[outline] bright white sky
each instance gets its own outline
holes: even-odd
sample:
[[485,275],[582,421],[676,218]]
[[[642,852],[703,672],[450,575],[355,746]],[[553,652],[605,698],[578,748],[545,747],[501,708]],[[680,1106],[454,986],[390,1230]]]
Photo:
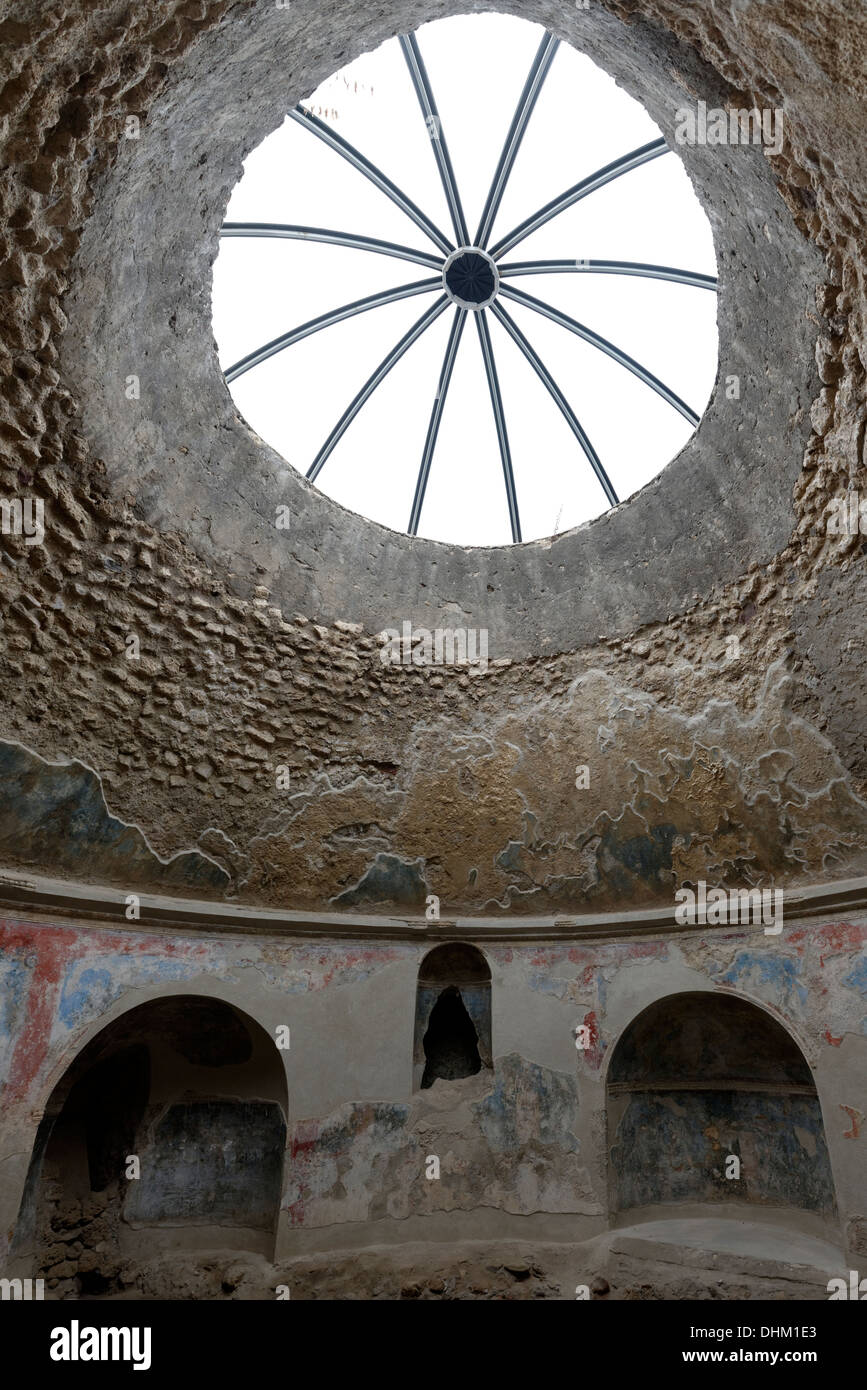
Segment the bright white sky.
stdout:
[[[412,263],[343,247],[272,239],[224,238],[214,269],[213,326],[223,369],[262,344],[341,304],[437,273]],[[304,474],[347,405],[377,365],[435,298],[433,293],[370,311],[313,335],[247,372],[229,387],[240,412],[257,433]],[[424,25],[418,37],[453,162],[470,234],[474,234],[512,116],[543,30],[513,17],[478,14]],[[582,177],[661,134],[644,109],[586,57],[561,44],[533,112],[494,226],[491,242]],[[558,306],[635,357],[702,415],[713,386],[717,367],[716,294],[690,286],[609,275],[551,274],[516,278],[516,287]],[[591,258],[645,261],[717,275],[711,230],[678,156],[669,152],[579,202],[520,244],[503,259]],[[405,355],[359,413],[319,475],[316,485],[343,505],[396,530],[405,531],[453,311],[449,309]],[[650,480],[675,456],[693,431],[687,421],[612,359],[532,311],[507,300],[504,306],[523,330],[572,405],[623,501]],[[434,252],[437,248],[384,195],[313,135],[289,119],[251,154],[229,204],[226,220],[295,223],[355,232]],[[465,545],[498,545],[511,541],[502,470],[476,328],[470,313],[463,333],[428,484],[418,535]],[[573,434],[535,373],[491,314],[487,314],[504,401],[524,541],[563,531],[597,516],[609,505]],[[453,239],[450,219],[424,120],[396,38],[332,76],[305,102],[393,180]]]

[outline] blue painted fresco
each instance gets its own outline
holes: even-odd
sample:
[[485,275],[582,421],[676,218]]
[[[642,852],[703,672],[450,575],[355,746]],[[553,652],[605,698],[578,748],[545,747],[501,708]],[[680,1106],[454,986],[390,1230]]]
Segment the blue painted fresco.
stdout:
[[731,965],[720,975],[718,966],[713,968],[711,973],[727,984],[744,988],[758,994],[779,1006],[805,1006],[808,995],[806,986],[800,981],[801,963],[798,959],[780,954],[778,949],[764,951],[746,950],[738,953]]
[[575,1152],[579,1147],[575,1132],[578,1115],[577,1085],[574,1078],[533,1063],[528,1063],[514,1053],[498,1060],[492,1093],[473,1105],[481,1130],[495,1152],[522,1152],[531,1146],[553,1147],[564,1152]]
[[201,968],[197,963],[177,958],[142,954],[130,955],[115,953],[98,957],[98,966],[74,961],[68,968],[63,979],[57,1013],[58,1019],[69,1030],[105,1012],[108,1007],[130,989],[149,984],[189,980],[199,974]]
[[[721,1091],[633,1092],[618,1125],[611,1152],[618,1209],[673,1202],[738,1200],[832,1213],[835,1207],[832,1178],[818,1097],[792,1094]],[[725,1178],[727,1155],[741,1158],[740,1179]]]
[[230,875],[196,850],[180,854],[164,864],[150,848],[140,830],[110,815],[98,776],[80,763],[51,764],[17,744],[0,741],[0,854],[7,862],[29,865],[53,875],[87,876],[90,881],[120,883],[131,888],[225,890]]
[[847,986],[856,990],[861,994],[867,996],[867,957],[861,957],[853,969],[843,979],[842,983]]
[[336,906],[350,907],[365,904],[378,904],[389,903],[420,906],[424,904],[428,889],[423,870],[425,860],[405,861],[388,853],[378,853],[356,886],[341,893],[333,900]]

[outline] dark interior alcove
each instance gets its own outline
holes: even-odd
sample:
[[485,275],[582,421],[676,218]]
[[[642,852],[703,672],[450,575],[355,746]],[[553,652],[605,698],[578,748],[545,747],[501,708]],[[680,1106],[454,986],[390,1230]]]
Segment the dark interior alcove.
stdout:
[[[834,1190],[820,1104],[809,1065],[795,1040],[777,1020],[749,1001],[729,995],[702,992],[669,996],[654,1003],[636,1018],[619,1039],[609,1066],[607,1088],[612,1211],[673,1204],[736,1201],[780,1208],[800,1208],[833,1217],[835,1209]],[[740,1176],[727,1176],[727,1165]]]
[[414,1089],[428,1089],[438,1080],[449,1081],[476,1074],[483,1069],[493,1067],[491,1039],[491,976],[487,962],[479,948],[461,943],[448,943],[433,950],[422,960],[417,985],[414,1036]]

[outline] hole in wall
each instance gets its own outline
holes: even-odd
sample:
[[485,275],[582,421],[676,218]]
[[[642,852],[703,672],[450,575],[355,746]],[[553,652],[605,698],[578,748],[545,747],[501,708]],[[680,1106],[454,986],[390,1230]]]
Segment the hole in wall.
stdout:
[[493,1069],[492,1039],[491,975],[487,961],[479,948],[463,943],[446,943],[431,950],[421,962],[417,984],[414,1029],[414,1089],[429,1089],[436,1080],[447,1081],[477,1074],[481,1069]]
[[426,1064],[421,1085],[422,1090],[431,1087],[437,1079],[454,1080],[477,1074],[482,1068],[478,1047],[478,1035],[456,986],[450,986],[441,992],[431,1014],[428,1028],[423,1040]]

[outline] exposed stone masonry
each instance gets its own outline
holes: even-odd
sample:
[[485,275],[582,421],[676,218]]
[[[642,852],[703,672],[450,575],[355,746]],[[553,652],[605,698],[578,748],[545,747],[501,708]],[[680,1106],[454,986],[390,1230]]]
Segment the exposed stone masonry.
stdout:
[[[108,7],[5,6],[0,39],[18,60],[2,93],[4,277],[0,427],[2,493],[46,498],[46,544],[2,537],[3,737],[50,761],[76,759],[100,776],[110,814],[140,827],[161,858],[197,848],[227,871],[231,891],[263,904],[322,905],[354,892],[356,901],[422,901],[427,889],[456,910],[505,905],[539,911],[618,901],[625,894],[670,899],[676,878],[694,871],[697,845],[727,873],[760,881],[841,876],[862,868],[867,767],[851,702],[864,688],[863,603],[853,584],[863,567],[864,537],[827,535],[823,519],[831,497],[848,486],[865,490],[865,305],[863,251],[857,232],[866,215],[859,122],[867,19],[840,6],[764,5],[758,17],[739,5],[641,5],[646,21],[667,24],[718,70],[737,104],[782,103],[787,142],[773,169],[796,224],[826,254],[827,280],[816,287],[816,359],[819,383],[790,542],[772,563],[695,600],[689,611],[620,639],[601,632],[595,646],[491,666],[485,675],[449,670],[411,672],[382,666],[377,639],[356,624],[277,610],[265,585],[248,594],[231,575],[206,567],[176,534],[157,535],[112,494],[56,368],[66,285],[96,184],[113,159],[127,114],[142,117],[198,36],[247,8],[191,3]],[[589,794],[550,785],[547,750],[553,736],[567,763],[594,765]],[[51,846],[45,838],[5,849],[8,864],[50,866]],[[732,706],[727,742],[710,731],[715,703]],[[748,827],[757,806],[773,804],[765,834]],[[141,635],[141,661],[125,659],[129,633]],[[724,659],[731,634],[742,642],[742,660]],[[280,765],[289,768],[289,790],[274,786]],[[632,20],[640,7],[621,4],[616,12]],[[746,857],[727,848],[736,840],[750,845]]]

